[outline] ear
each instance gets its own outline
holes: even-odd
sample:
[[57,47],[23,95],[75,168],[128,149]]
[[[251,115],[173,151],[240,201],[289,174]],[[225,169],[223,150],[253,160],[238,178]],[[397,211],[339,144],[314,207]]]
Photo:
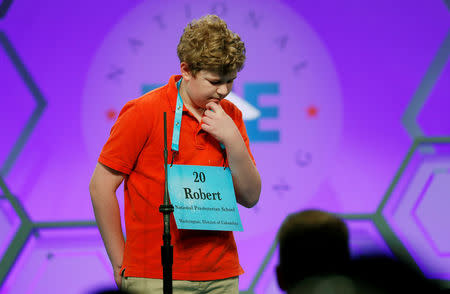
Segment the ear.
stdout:
[[191,72],[187,63],[185,62],[181,62],[180,64],[180,68],[181,74],[184,80],[188,81],[193,78],[193,76]]
[[277,265],[276,270],[277,279],[279,287],[284,291],[286,291],[287,290],[285,278],[283,275],[283,271],[281,266],[279,265]]

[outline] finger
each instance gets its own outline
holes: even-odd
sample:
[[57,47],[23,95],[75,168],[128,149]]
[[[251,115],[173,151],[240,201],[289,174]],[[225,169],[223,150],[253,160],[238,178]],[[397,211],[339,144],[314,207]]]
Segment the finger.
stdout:
[[202,123],[201,126],[202,129],[208,133],[210,133],[212,129],[212,126],[208,125],[204,123]]
[[220,105],[214,102],[210,102],[206,104],[206,108],[212,110],[212,111],[217,113],[217,111],[221,109]]
[[204,115],[205,117],[209,117],[212,118],[214,114],[214,111],[212,110],[207,109],[206,111],[205,109]]
[[208,117],[203,117],[202,122],[203,123],[208,124],[206,125],[211,125],[212,123],[212,119]]

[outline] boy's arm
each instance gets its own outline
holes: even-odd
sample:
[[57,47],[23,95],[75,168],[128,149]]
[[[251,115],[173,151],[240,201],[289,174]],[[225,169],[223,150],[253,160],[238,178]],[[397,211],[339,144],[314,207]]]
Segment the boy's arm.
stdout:
[[89,189],[94,210],[95,218],[108,255],[114,270],[114,276],[117,286],[121,288],[121,280],[120,269],[122,265],[124,248],[125,243],[122,230],[119,207],[116,195],[116,191],[124,179],[124,175],[97,162],[97,165],[95,169],[89,185]]
[[239,131],[237,131],[236,137],[228,142],[222,142],[225,146],[229,165],[232,172],[232,176],[238,203],[248,208],[255,206],[259,199],[261,188],[261,183],[260,176],[250,156]]
[[202,120],[202,129],[209,133],[224,144],[227,154],[229,165],[231,170],[238,203],[249,208],[254,206],[258,202],[261,190],[261,181],[260,176],[252,160],[241,135],[235,123],[225,112],[219,104],[211,102],[206,105],[207,109]]

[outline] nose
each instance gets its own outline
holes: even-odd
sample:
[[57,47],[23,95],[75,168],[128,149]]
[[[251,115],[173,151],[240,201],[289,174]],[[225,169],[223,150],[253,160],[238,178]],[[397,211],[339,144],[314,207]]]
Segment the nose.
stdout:
[[223,84],[219,86],[218,85],[217,92],[219,96],[220,94],[220,97],[225,97],[228,93],[228,89],[227,84]]

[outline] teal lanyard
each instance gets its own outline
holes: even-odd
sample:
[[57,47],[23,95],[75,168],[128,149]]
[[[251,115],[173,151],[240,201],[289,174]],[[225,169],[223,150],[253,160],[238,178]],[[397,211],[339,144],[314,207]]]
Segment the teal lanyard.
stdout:
[[183,103],[182,99],[180,95],[180,87],[182,79],[180,79],[176,84],[178,92],[177,95],[177,100],[175,114],[174,125],[172,141],[172,148],[171,146],[172,151],[174,151],[178,152],[179,150],[179,142],[181,126],[182,115],[183,107]]
[[[174,125],[172,140],[172,148],[171,146],[172,151],[178,152],[179,150],[179,142],[181,126],[182,117],[183,105],[183,101],[180,95],[180,87],[182,79],[182,77],[176,84],[178,93],[177,94],[177,100],[175,112]],[[225,150],[224,144],[220,143],[222,150]]]

